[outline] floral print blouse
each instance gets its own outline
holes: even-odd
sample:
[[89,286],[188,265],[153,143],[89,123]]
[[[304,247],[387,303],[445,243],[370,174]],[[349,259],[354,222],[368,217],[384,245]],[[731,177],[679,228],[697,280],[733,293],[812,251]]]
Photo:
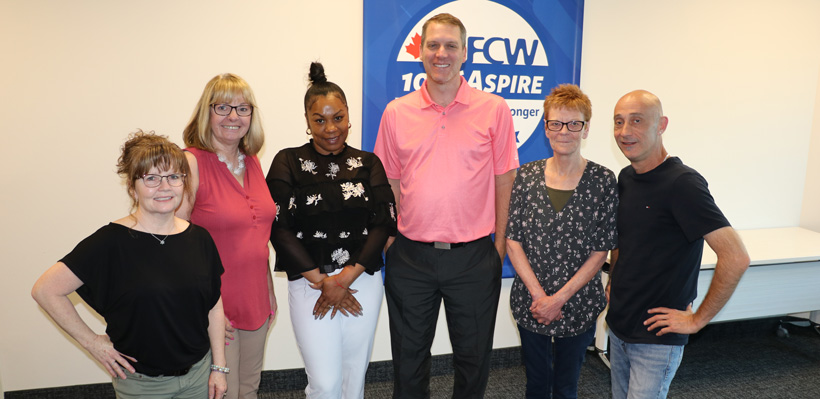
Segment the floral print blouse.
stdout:
[[[521,244],[535,274],[547,295],[553,295],[563,287],[576,273],[593,251],[604,251],[616,248],[617,244],[616,215],[618,202],[616,177],[610,169],[588,160],[581,178],[571,197],[560,212],[556,212],[550,201],[545,179],[546,159],[523,164],[516,177],[511,196],[508,226],[506,232],[507,238],[517,241]],[[569,337],[579,335],[594,325],[598,316],[607,304],[599,272],[562,307],[562,318],[547,325],[540,324],[534,319],[529,309],[533,299],[519,276],[515,277],[511,290],[510,304],[514,318],[521,327],[533,332],[558,337]]]
[[290,280],[301,278],[301,273],[317,268],[324,274],[349,265],[362,264],[370,275],[379,270],[383,264],[382,250],[388,237],[396,234],[395,201],[382,164],[376,155],[347,146],[337,155],[323,155],[317,152],[311,142],[300,147],[284,149],[276,155],[266,178],[271,195],[278,206],[271,233],[271,241],[276,252],[275,271],[286,271]]

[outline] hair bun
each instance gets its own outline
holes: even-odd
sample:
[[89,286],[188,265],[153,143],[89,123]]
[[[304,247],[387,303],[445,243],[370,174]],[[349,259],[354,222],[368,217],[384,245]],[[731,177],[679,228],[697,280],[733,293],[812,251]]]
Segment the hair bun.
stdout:
[[322,64],[318,62],[312,62],[310,66],[309,77],[311,84],[319,84],[327,82],[327,78],[324,72],[324,68]]

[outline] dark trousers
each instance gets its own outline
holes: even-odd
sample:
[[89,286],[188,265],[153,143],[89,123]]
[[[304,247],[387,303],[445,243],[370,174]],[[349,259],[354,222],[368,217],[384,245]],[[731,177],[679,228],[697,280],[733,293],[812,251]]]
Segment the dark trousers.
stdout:
[[385,291],[388,305],[394,373],[394,398],[429,398],[431,351],[440,306],[443,298],[450,339],[454,354],[454,398],[483,398],[489,374],[489,363],[500,290],[501,272],[501,261],[492,241],[489,237],[452,249],[436,249],[428,244],[416,242],[399,235],[386,254]]
[[580,371],[585,358],[586,350],[594,338],[595,332],[595,326],[576,336],[560,338],[535,333],[525,329],[518,325],[522,348],[522,360],[525,366],[527,379],[526,398],[531,399],[577,399],[577,390]]

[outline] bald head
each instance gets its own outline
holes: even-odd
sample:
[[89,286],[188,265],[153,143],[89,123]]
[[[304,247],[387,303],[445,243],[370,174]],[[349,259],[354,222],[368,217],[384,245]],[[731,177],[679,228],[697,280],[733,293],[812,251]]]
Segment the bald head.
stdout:
[[630,161],[633,167],[640,173],[650,170],[662,163],[667,154],[663,146],[662,137],[669,121],[663,114],[661,103],[658,97],[646,90],[637,90],[626,94],[617,102],[614,112],[614,130],[616,142],[623,153]]
[[643,105],[648,115],[658,119],[663,116],[662,104],[659,98],[651,92],[644,90],[637,90],[630,92],[623,96],[621,98],[616,105],[616,110],[622,102],[637,102]]

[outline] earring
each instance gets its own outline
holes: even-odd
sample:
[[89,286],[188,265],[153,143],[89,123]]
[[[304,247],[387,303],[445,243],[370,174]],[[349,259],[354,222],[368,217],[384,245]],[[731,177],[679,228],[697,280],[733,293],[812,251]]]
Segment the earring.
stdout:
[[306,134],[308,135],[312,135],[312,132],[310,128],[307,128],[306,130]]
[[349,121],[348,126],[349,129],[350,127],[351,129],[352,125]]

